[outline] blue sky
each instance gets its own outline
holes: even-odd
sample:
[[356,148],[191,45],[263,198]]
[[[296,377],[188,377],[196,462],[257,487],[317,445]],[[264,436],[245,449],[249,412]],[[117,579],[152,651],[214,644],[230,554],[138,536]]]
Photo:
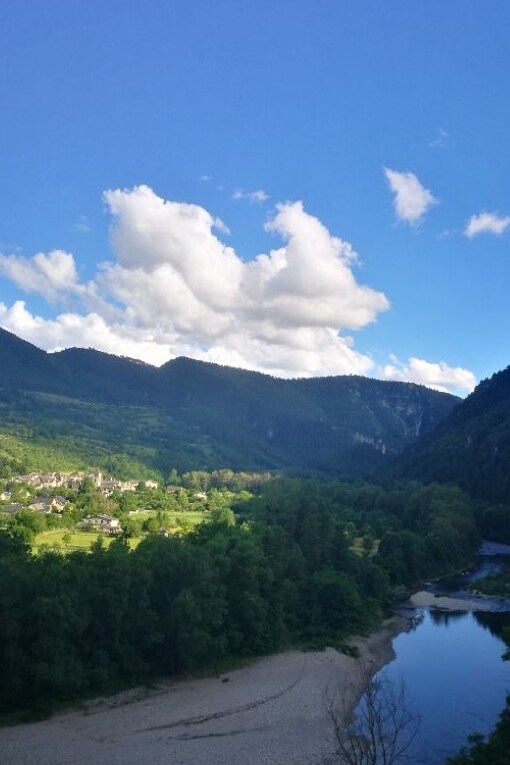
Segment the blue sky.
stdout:
[[429,0],[425,2],[305,0],[130,0],[0,0],[0,325],[48,350],[81,344],[159,364],[180,354],[287,376],[353,373],[419,382],[465,395],[477,381],[510,364],[508,287],[510,272],[509,124],[510,6],[507,1]]

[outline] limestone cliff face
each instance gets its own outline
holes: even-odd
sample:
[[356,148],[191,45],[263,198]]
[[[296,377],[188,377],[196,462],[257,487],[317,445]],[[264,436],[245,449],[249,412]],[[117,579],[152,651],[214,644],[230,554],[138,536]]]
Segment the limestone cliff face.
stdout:
[[450,412],[455,404],[450,398],[444,399],[440,394],[434,396],[432,391],[419,386],[409,384],[401,386],[388,382],[388,389],[381,383],[370,390],[362,379],[357,388],[351,392],[352,404],[366,414],[362,419],[363,427],[352,431],[351,438],[353,445],[372,449],[383,456],[396,454],[436,427]]

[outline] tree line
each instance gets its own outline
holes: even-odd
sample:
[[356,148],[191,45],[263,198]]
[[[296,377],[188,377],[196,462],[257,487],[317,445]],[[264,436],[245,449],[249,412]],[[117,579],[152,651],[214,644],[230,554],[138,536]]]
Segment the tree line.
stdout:
[[232,509],[220,504],[209,511],[208,520],[184,535],[149,534],[133,551],[121,537],[107,548],[97,541],[89,552],[77,551],[66,554],[48,550],[34,556],[22,539],[4,530],[0,535],[0,711],[48,709],[47,707],[160,676],[216,667],[235,657],[269,653],[290,645],[340,644],[349,634],[368,632],[407,585],[465,564],[478,543],[473,502],[457,488],[400,483],[391,492],[372,485],[290,479],[264,482],[259,495],[232,502]]

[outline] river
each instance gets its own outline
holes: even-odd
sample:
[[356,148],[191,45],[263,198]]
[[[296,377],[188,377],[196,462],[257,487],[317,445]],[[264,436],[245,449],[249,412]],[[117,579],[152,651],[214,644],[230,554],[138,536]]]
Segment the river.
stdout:
[[[415,611],[415,625],[412,630],[397,637],[393,644],[396,658],[383,670],[392,681],[404,680],[410,701],[420,716],[421,724],[410,753],[409,762],[415,765],[443,765],[449,755],[456,753],[466,743],[469,734],[475,732],[486,734],[492,730],[505,704],[506,695],[510,690],[510,661],[501,661],[505,646],[498,634],[503,625],[510,625],[510,602],[492,601],[494,612],[478,611],[447,612],[429,608]],[[465,587],[480,576],[497,571],[502,555],[510,555],[510,547],[484,544],[476,570],[464,575],[429,587],[429,591],[461,598],[465,595]],[[492,599],[480,598],[485,607]]]

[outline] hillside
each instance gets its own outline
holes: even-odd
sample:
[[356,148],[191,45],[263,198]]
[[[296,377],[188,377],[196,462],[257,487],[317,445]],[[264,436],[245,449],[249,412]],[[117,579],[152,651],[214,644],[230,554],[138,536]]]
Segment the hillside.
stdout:
[[510,472],[508,468],[510,461],[510,366],[479,384],[470,396],[460,403],[438,427],[435,431],[412,446],[397,458],[384,472],[393,477],[414,478],[425,481],[454,482],[475,496],[497,503],[507,502],[510,495]]
[[181,358],[173,359],[158,369],[144,363],[91,350],[75,349],[49,354],[0,329],[0,433],[2,440],[0,458],[17,470],[21,461],[30,469],[31,451],[26,445],[24,457],[20,457],[20,443],[47,448],[60,454],[62,463],[80,466],[99,465],[119,475],[142,475],[155,471],[167,474],[171,466],[181,470],[229,467],[236,469],[313,469],[348,477],[367,475],[373,468],[431,430],[452,411],[459,399],[412,384],[380,381],[354,376],[291,380],[276,379],[267,375]]

